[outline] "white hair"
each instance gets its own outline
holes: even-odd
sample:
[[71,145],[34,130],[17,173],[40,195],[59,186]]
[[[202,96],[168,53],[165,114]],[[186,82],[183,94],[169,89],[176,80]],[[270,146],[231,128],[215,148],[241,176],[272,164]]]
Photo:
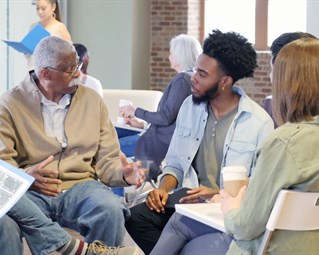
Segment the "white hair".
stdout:
[[59,61],[62,55],[63,56],[68,55],[74,53],[77,55],[76,51],[73,45],[69,42],[65,40],[55,36],[48,36],[41,40],[36,47],[34,53],[33,52],[34,60],[34,67],[36,75],[39,76],[40,73],[43,68],[48,67],[56,67],[56,65]]
[[192,36],[184,34],[181,34],[171,39],[170,44],[170,52],[174,58],[175,62],[185,71],[192,70],[195,66],[196,61],[198,56],[202,53],[202,48],[198,40],[196,39]]

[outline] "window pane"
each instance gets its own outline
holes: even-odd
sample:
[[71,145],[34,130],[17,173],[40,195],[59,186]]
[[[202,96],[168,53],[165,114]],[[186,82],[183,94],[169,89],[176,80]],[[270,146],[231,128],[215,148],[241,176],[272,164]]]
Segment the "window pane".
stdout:
[[255,44],[255,0],[205,0],[205,37],[214,29],[218,29],[224,32],[230,31],[234,31],[239,33],[246,37],[251,43]]
[[269,0],[268,19],[268,45],[271,45],[272,41],[282,34],[282,33],[299,31],[306,32],[306,18],[307,4],[307,0]]

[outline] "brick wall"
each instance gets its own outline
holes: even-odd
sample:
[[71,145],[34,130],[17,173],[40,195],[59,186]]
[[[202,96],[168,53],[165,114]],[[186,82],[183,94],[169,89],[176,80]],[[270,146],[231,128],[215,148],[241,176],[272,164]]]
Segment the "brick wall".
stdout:
[[[168,59],[169,53],[169,42],[171,38],[179,34],[183,33],[192,35],[199,39],[200,31],[200,2],[203,0],[151,0],[151,32],[150,63],[151,76],[150,79],[150,88],[156,90],[164,90],[171,79],[176,73],[171,67]],[[271,94],[271,86],[269,78],[269,52],[258,52],[258,68],[256,69],[254,78],[243,80],[237,83],[243,87],[247,94],[258,103],[262,105],[264,97]]]
[[162,90],[166,87],[171,79],[177,72],[170,67],[170,63],[168,59],[169,53],[169,41],[175,36],[179,34],[190,34],[198,38],[199,36],[199,0],[151,0],[151,43],[150,56],[151,82],[150,80],[151,89]]
[[251,98],[261,105],[263,104],[263,99],[267,96],[271,94],[271,85],[269,76],[270,68],[269,63],[270,59],[270,55],[269,52],[257,52],[257,64],[258,66],[255,71],[254,76],[253,78],[240,80],[237,84],[240,85]]

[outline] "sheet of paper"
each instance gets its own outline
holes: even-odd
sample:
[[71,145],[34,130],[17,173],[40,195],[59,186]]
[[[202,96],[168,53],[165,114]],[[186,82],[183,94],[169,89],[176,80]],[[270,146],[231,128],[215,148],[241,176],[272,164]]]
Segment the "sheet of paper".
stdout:
[[41,39],[50,35],[50,33],[44,28],[39,24],[38,24],[23,38],[21,42],[14,41],[4,40],[3,41],[18,51],[27,54],[33,54],[35,48],[38,43],[39,43]]
[[223,214],[221,210],[221,206],[220,203],[195,203],[193,204],[176,204],[175,206],[176,212],[191,218],[214,228],[223,232],[226,232],[224,224]]
[[0,161],[0,218],[7,213],[21,197],[28,189],[33,182],[35,178],[25,173],[19,169],[1,160]]

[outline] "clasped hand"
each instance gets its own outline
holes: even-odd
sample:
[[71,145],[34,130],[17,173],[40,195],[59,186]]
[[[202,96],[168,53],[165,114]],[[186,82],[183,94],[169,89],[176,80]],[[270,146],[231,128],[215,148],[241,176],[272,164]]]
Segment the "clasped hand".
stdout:
[[[159,213],[165,213],[165,206],[168,199],[169,195],[166,191],[160,189],[156,189],[149,192],[149,193],[146,200],[146,204],[147,206],[150,210],[154,210]],[[202,202],[211,198],[216,194],[218,194],[218,190],[214,190],[210,188],[204,186],[200,186],[200,187],[189,190],[186,193],[190,195],[184,197],[179,200],[180,203],[197,203]]]

